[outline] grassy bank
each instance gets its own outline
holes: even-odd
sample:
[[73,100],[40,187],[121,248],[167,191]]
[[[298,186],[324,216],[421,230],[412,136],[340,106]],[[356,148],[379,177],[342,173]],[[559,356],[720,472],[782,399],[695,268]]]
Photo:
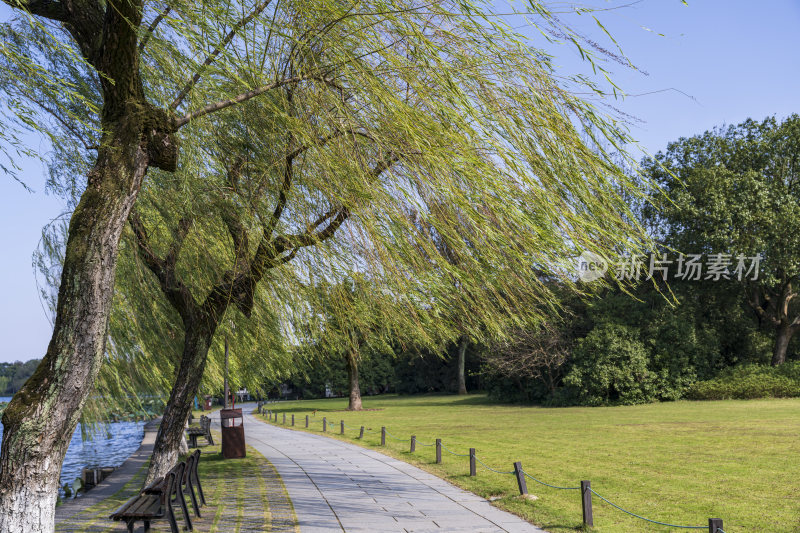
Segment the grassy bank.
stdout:
[[[250,530],[298,532],[294,522],[293,512],[282,482],[271,464],[252,447],[247,447],[247,458],[224,460],[220,453],[220,435],[215,431],[214,438],[216,445],[203,447],[198,472],[207,502],[207,506],[201,507],[202,518],[192,517],[195,533],[220,533]],[[101,531],[107,533],[118,532],[125,529],[124,524],[108,520],[109,515],[141,489],[147,468],[145,463],[135,476],[115,494],[90,507],[85,508],[67,520],[56,524],[56,533],[95,532]],[[166,520],[153,522],[152,533],[170,533],[170,527]],[[184,525],[182,513],[176,504],[175,511],[179,527],[183,530]],[[187,494],[186,500],[188,508],[192,512],[191,502]]]
[[[537,501],[520,500],[513,476],[493,473],[478,465],[478,476],[468,477],[468,458],[443,453],[443,465],[435,464],[434,448],[418,444],[416,453],[409,453],[409,436],[415,434],[420,443],[430,444],[438,437],[453,452],[464,454],[473,446],[479,459],[499,471],[513,470],[513,461],[521,461],[526,473],[558,486],[578,486],[581,480],[591,480],[593,489],[616,504],[648,518],[679,525],[703,526],[711,516],[724,519],[726,533],[747,531],[800,532],[800,464],[797,459],[800,449],[800,399],[703,402],[681,402],[606,408],[545,408],[498,405],[479,395],[459,396],[367,397],[364,402],[365,412],[346,412],[347,399],[335,399],[276,403],[266,406],[281,414],[295,414],[297,427],[303,429],[305,415],[317,410],[311,418],[310,431],[321,432],[323,416],[329,420],[328,435],[371,447],[379,447],[381,425],[390,432],[385,452],[417,465],[483,497],[500,497],[497,504],[552,532],[573,531],[581,527],[580,493],[576,490],[555,490],[528,480],[529,492],[539,497]],[[626,515],[594,497],[595,530],[603,532],[680,531],[674,528],[649,524]],[[361,424],[372,430],[360,441],[357,430]],[[340,419],[346,423],[345,436],[338,435]]]

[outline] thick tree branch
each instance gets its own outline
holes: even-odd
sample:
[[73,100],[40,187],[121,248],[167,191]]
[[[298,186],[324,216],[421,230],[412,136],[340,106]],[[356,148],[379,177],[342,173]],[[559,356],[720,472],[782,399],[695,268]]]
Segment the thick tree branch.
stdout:
[[176,130],[196,119],[206,115],[232,106],[244,102],[267,92],[273,89],[311,79],[318,78],[320,75],[306,75],[304,76],[295,76],[268,84],[238,95],[230,99],[218,101],[191,112],[176,120],[175,125]]
[[207,57],[193,77],[188,81],[178,94],[170,105],[170,109],[175,110],[183,101],[200,78],[205,67],[209,66],[218,56],[230,42],[241,28],[250,22],[264,10],[271,2],[271,0],[263,0],[257,4],[252,12],[237,22],[216,48]]
[[[326,240],[333,236],[340,226],[348,219],[350,212],[348,208],[344,206],[337,209],[329,211],[307,226],[307,230],[302,234],[282,236],[276,238],[273,242],[273,248],[279,253],[291,249],[310,246]],[[373,181],[400,159],[397,154],[392,153],[384,160],[379,163],[370,172],[371,181]],[[324,229],[316,232],[313,231],[332,216],[335,211],[336,215]]]
[[152,36],[155,30],[162,20],[168,15],[171,10],[171,6],[167,6],[162,12],[160,12],[147,29],[144,34],[140,42],[139,47],[140,53],[145,47],[149,40]]
[[[103,91],[104,102],[102,116],[105,123],[115,122],[128,113],[131,100],[145,101],[139,73],[138,32],[142,16],[142,0],[108,0],[101,26],[97,27],[81,24],[81,31],[91,33],[82,37],[86,44],[76,37],[81,47],[92,46],[95,51],[89,59],[98,71]],[[83,10],[77,7],[72,19],[80,19]]]
[[350,214],[349,210],[345,207],[341,207],[336,211],[336,215],[324,229],[317,232],[310,231],[319,225],[315,226],[304,233],[296,235],[280,236],[274,240],[274,245],[277,250],[282,251],[310,246],[324,241],[333,236],[337,229],[346,221]]
[[222,214],[222,218],[228,230],[234,245],[235,263],[238,265],[242,260],[246,262],[249,248],[249,240],[246,229],[237,215],[228,210]]
[[[248,317],[252,311],[256,286],[268,270],[291,261],[300,249],[322,242],[332,237],[350,215],[350,210],[345,205],[329,210],[307,226],[306,232],[298,235],[281,236],[271,240],[269,229],[271,224],[265,225],[258,247],[248,266],[232,279],[227,275],[225,281],[216,285],[202,304],[203,316],[219,317],[231,301]],[[401,159],[397,153],[390,153],[386,158],[378,163],[370,172],[371,181],[376,180],[384,172]],[[286,201],[279,200],[280,209],[276,209],[278,219],[284,208]],[[291,185],[291,173],[287,182],[285,175],[283,190]],[[330,220],[325,229],[314,231],[321,225]],[[286,157],[293,155],[294,151]]]
[[169,250],[164,259],[164,264],[173,269],[174,268],[180,253],[183,244],[193,224],[193,219],[186,217],[179,220],[177,231]]
[[162,291],[186,324],[193,320],[197,315],[198,306],[187,287],[177,279],[175,265],[182,244],[191,226],[191,219],[182,219],[179,224],[178,232],[165,259],[160,258],[151,248],[146,230],[137,212],[132,210],[128,220],[136,239],[139,256],[158,281]]
[[14,8],[22,9],[33,15],[39,16],[56,21],[64,22],[68,22],[68,13],[64,6],[63,2],[48,0],[31,0],[27,1],[21,0],[2,0],[8,5]]
[[[771,298],[767,295],[762,295],[759,288],[755,288],[752,292],[752,295],[748,295],[748,302],[761,320],[766,320],[774,326],[778,326],[780,324],[780,320],[772,313],[767,312],[767,307],[771,307]],[[765,300],[767,304],[765,307]]]

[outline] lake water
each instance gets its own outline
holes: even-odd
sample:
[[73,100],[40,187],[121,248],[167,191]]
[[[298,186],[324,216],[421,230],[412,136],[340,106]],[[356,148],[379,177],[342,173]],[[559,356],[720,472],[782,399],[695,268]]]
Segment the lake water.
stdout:
[[[71,486],[76,478],[80,477],[82,468],[86,466],[101,467],[121,465],[140,445],[143,435],[144,422],[114,422],[107,425],[99,425],[91,440],[83,441],[81,435],[81,428],[79,424],[71,440],[62,468],[60,486],[68,482]],[[0,402],[9,402],[11,397],[0,397]],[[2,424],[0,424],[0,439],[2,436]]]

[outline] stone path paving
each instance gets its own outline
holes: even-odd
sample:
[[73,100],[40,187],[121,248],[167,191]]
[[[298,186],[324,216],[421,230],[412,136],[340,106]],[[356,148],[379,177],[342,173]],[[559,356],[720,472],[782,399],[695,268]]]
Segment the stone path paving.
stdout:
[[[487,500],[458,488],[416,467],[374,451],[322,436],[272,426],[246,414],[244,424],[247,443],[263,454],[275,467],[283,480],[296,513],[301,533],[327,533],[341,531],[352,533],[461,533],[546,533],[514,515],[493,507]],[[253,408],[245,404],[242,411],[249,413]]]

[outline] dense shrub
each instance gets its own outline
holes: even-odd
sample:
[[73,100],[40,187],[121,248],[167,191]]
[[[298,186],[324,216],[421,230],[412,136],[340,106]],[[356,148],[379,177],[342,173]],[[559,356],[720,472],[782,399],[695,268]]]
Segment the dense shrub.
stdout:
[[568,374],[564,377],[563,384],[569,391],[564,391],[565,398],[574,397],[575,403],[585,405],[633,404],[650,402],[656,400],[655,387],[655,374],[648,369],[649,351],[638,338],[637,332],[632,328],[616,324],[605,324],[595,328],[584,338],[578,342],[573,352],[572,366]]
[[695,383],[689,390],[686,396],[690,399],[701,400],[749,399],[777,397],[800,397],[800,361],[786,363],[777,367],[758,365],[748,365],[726,369],[713,379]]
[[[553,392],[539,379],[521,376],[509,376],[501,374],[491,367],[484,366],[482,370],[485,391],[492,399],[504,402],[515,403],[530,403],[546,405],[561,405],[560,401],[553,404]],[[572,400],[566,403],[574,403]]]

